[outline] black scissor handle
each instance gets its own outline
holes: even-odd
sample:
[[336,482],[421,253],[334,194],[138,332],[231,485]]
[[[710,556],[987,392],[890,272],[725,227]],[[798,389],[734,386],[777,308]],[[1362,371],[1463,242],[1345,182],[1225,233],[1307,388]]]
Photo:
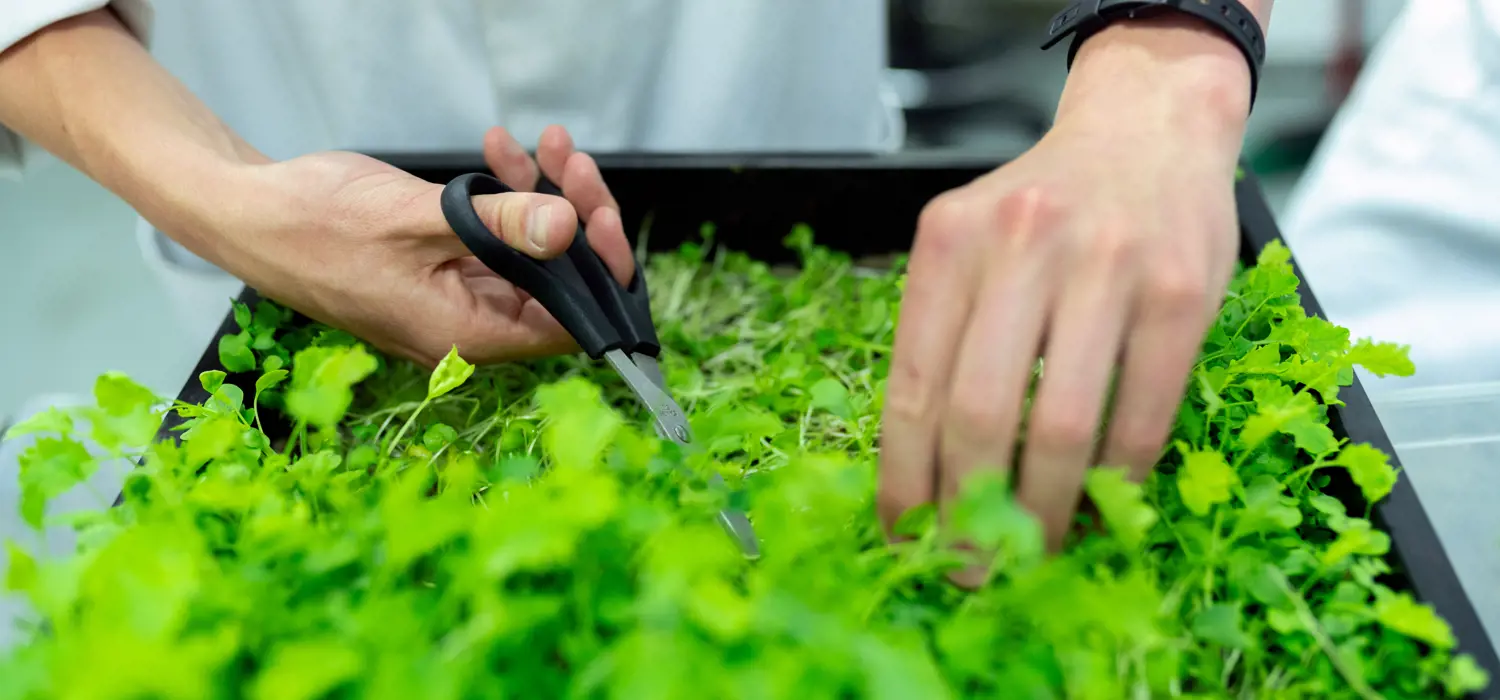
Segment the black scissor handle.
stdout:
[[473,208],[471,196],[514,191],[496,179],[483,173],[468,173],[453,179],[444,189],[439,200],[446,221],[473,254],[485,265],[532,296],[558,320],[591,358],[598,359],[613,348],[656,356],[661,348],[651,315],[643,272],[638,261],[629,287],[617,283],[602,260],[589,245],[581,222],[566,253],[550,260],[538,260],[509,246],[490,231]]

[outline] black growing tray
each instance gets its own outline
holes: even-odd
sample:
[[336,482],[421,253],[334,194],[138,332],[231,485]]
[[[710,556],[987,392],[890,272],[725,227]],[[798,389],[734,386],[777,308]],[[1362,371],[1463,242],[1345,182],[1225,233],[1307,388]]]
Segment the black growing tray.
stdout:
[[[626,231],[633,239],[650,215],[647,250],[668,250],[697,237],[702,223],[714,222],[716,242],[769,263],[793,262],[794,254],[783,246],[782,238],[797,222],[811,225],[817,242],[856,257],[908,251],[921,208],[935,195],[968,182],[1009,159],[1003,156],[930,153],[906,153],[893,155],[657,155],[609,154],[596,156],[610,189],[621,205]],[[1500,659],[1462,586],[1410,480],[1400,475],[1389,497],[1374,508],[1373,521],[1390,535],[1394,573],[1387,583],[1433,605],[1454,631],[1460,651],[1469,652],[1500,686]],[[1331,427],[1337,436],[1369,444],[1387,453],[1399,470],[1399,459],[1357,377],[1354,384],[1339,392],[1345,406],[1329,408]],[[1257,179],[1249,173],[1235,186],[1241,235],[1241,258],[1248,263],[1280,233]],[[370,154],[428,181],[442,184],[463,173],[488,170],[479,154]],[[196,377],[201,371],[222,370],[217,353],[218,337],[238,331],[230,312],[177,397],[183,402],[200,403],[209,398]],[[182,419],[169,411],[157,439],[176,439]],[[1310,316],[1324,314],[1305,280],[1300,289],[1302,302]],[[250,391],[255,377],[247,372],[226,379]],[[253,306],[260,296],[247,287],[238,299]],[[1359,499],[1345,477],[1343,487]],[[1483,697],[1500,697],[1500,690],[1492,690]]]

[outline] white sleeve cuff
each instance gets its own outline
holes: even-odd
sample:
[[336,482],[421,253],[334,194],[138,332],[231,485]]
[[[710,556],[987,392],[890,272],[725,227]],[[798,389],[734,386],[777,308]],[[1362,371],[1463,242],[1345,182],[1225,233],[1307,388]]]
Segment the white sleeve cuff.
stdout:
[[[4,13],[0,13],[0,52],[5,51],[36,32],[57,22],[108,6],[114,10],[128,30],[149,49],[153,14],[152,0],[31,0],[27,2],[7,2]],[[19,179],[24,165],[24,145],[19,135],[0,125],[0,177]]]

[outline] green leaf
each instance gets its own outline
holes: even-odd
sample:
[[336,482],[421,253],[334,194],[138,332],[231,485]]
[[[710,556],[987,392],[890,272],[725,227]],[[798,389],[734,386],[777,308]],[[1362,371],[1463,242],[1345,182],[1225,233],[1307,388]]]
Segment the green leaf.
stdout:
[[90,477],[98,467],[97,462],[83,445],[72,439],[43,437],[35,440],[19,457],[19,478],[21,490],[21,513],[25,521],[34,528],[41,530],[46,504],[50,501]]
[[184,433],[183,438],[187,463],[194,465],[199,465],[210,460],[217,459],[224,456],[240,443],[242,428],[234,418],[216,417],[194,426]]
[[232,303],[233,317],[237,325],[243,330],[250,330],[252,326],[252,313],[248,306],[242,302],[235,300]]
[[929,503],[909,508],[901,513],[892,528],[892,532],[895,536],[913,538],[923,536],[936,522],[936,509],[933,504]]
[[1325,552],[1322,559],[1325,564],[1336,564],[1353,555],[1381,556],[1389,552],[1390,538],[1386,533],[1371,529],[1367,520],[1351,521],[1351,525],[1343,529]]
[[1390,493],[1396,482],[1397,476],[1395,469],[1390,466],[1387,455],[1371,445],[1361,443],[1348,445],[1338,456],[1336,462],[1347,470],[1367,502],[1373,504],[1382,500]]
[[1409,357],[1409,346],[1386,342],[1375,343],[1368,339],[1361,339],[1355,343],[1348,353],[1349,362],[1362,366],[1378,376],[1412,376],[1416,369]]
[[61,436],[69,435],[73,429],[73,419],[66,410],[56,407],[49,407],[9,427],[3,434],[5,438],[10,439],[29,434],[51,434]]
[[138,384],[122,373],[116,372],[106,372],[97,379],[94,388],[94,393],[98,407],[113,416],[129,416],[150,411],[159,400],[150,390]]
[[953,696],[930,654],[918,644],[892,646],[868,638],[858,649],[865,675],[866,696],[875,700],[912,700],[916,698],[927,700],[943,700]]
[[15,542],[9,540],[5,542],[8,561],[5,573],[4,582],[6,590],[17,592],[29,592],[38,580],[38,568],[36,563],[29,553],[18,546]]
[[1480,692],[1489,685],[1489,674],[1468,654],[1459,654],[1454,656],[1452,661],[1444,678],[1444,688],[1451,697],[1460,697],[1467,694]]
[[218,345],[219,360],[222,366],[229,372],[246,372],[255,369],[255,357],[248,344],[249,339],[247,331],[238,334],[221,336]]
[[204,390],[211,394],[215,393],[223,384],[227,375],[223,371],[217,370],[208,370],[200,373],[199,377],[200,383]]
[[234,414],[244,406],[244,399],[243,392],[237,385],[227,384],[220,387],[211,398],[208,406],[214,409],[216,413]]
[[[257,380],[255,386],[255,396],[258,398],[261,393],[275,387],[289,375],[288,371],[283,369],[267,369]],[[271,362],[266,362],[268,367]]]
[[538,388],[536,394],[539,409],[549,420],[543,434],[543,441],[556,466],[563,469],[590,469],[597,465],[605,449],[623,422],[618,414],[603,402],[599,389],[596,385],[580,379],[569,379],[558,383]]
[[254,350],[264,352],[271,350],[275,347],[276,343],[273,330],[262,330],[254,334],[253,339],[248,345]]
[[825,410],[845,420],[853,420],[853,410],[850,404],[849,393],[846,387],[837,378],[827,377],[813,384],[808,390],[811,397],[811,408],[818,410]]
[[1125,468],[1096,468],[1090,470],[1085,479],[1085,490],[1116,538],[1133,549],[1142,543],[1146,534],[1158,520],[1157,512],[1144,502],[1142,486],[1127,481]]
[[1183,453],[1183,467],[1178,473],[1177,483],[1183,502],[1195,515],[1205,516],[1214,505],[1228,502],[1232,495],[1232,489],[1239,484],[1238,478],[1220,453],[1188,450]]
[[353,400],[352,387],[375,371],[378,361],[360,345],[351,346],[311,347],[300,351],[294,356],[290,387],[286,397],[287,410],[296,418],[319,427],[330,428],[344,416]]
[[964,484],[951,515],[957,536],[987,551],[1004,549],[1006,558],[1029,563],[1039,558],[1045,551],[1044,533],[1039,520],[1014,501],[1004,475],[992,470],[973,471]]
[[1267,533],[1289,531],[1298,526],[1302,520],[1302,513],[1296,506],[1296,499],[1286,495],[1282,484],[1275,477],[1263,474],[1256,477],[1244,489],[1245,508],[1239,514],[1235,527],[1236,536],[1257,532]]
[[1257,447],[1273,434],[1279,432],[1292,436],[1297,446],[1315,456],[1321,456],[1337,448],[1337,442],[1324,417],[1315,412],[1316,405],[1311,396],[1304,393],[1295,393],[1288,387],[1276,380],[1255,379],[1246,383],[1254,395],[1257,413],[1247,420],[1240,437],[1248,448]]
[[1445,650],[1454,647],[1455,639],[1448,624],[1438,616],[1430,605],[1416,602],[1409,593],[1402,592],[1387,595],[1376,604],[1376,617],[1382,625],[1408,637],[1422,641],[1436,648]]
[[356,678],[364,667],[360,655],[347,645],[333,639],[308,639],[286,642],[274,648],[263,671],[255,679],[249,695],[256,700],[312,700],[323,697],[341,685]]
[[435,452],[458,439],[457,429],[442,423],[437,423],[428,427],[422,438],[423,445],[427,450]]
[[457,346],[455,344],[441,361],[430,377],[427,395],[427,399],[433,399],[445,395],[463,384],[474,373],[474,366],[464,361],[458,354]]
[[496,469],[500,481],[526,482],[538,474],[540,466],[535,458],[528,456],[511,456],[500,459]]
[[1225,647],[1237,649],[1247,649],[1254,643],[1244,631],[1242,613],[1237,605],[1221,603],[1209,606],[1198,613],[1192,624],[1193,633],[1200,638]]

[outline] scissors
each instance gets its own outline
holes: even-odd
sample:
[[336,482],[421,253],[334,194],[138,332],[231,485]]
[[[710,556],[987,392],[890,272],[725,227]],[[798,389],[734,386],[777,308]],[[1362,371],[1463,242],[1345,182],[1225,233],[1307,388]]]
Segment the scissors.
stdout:
[[[652,318],[644,274],[638,260],[629,287],[619,285],[602,260],[589,245],[581,222],[567,252],[550,260],[539,260],[517,251],[493,234],[473,209],[471,196],[514,191],[497,179],[482,173],[468,173],[451,180],[440,195],[441,209],[449,225],[469,249],[486,266],[533,297],[559,321],[591,359],[607,361],[652,415],[658,435],[685,446],[693,440],[685,413],[668,392],[658,361],[661,347]],[[758,540],[745,513],[726,507],[717,518],[747,558],[759,558]],[[543,177],[537,188],[539,192],[561,196],[561,191]],[[722,486],[723,477],[715,471],[710,481]]]

